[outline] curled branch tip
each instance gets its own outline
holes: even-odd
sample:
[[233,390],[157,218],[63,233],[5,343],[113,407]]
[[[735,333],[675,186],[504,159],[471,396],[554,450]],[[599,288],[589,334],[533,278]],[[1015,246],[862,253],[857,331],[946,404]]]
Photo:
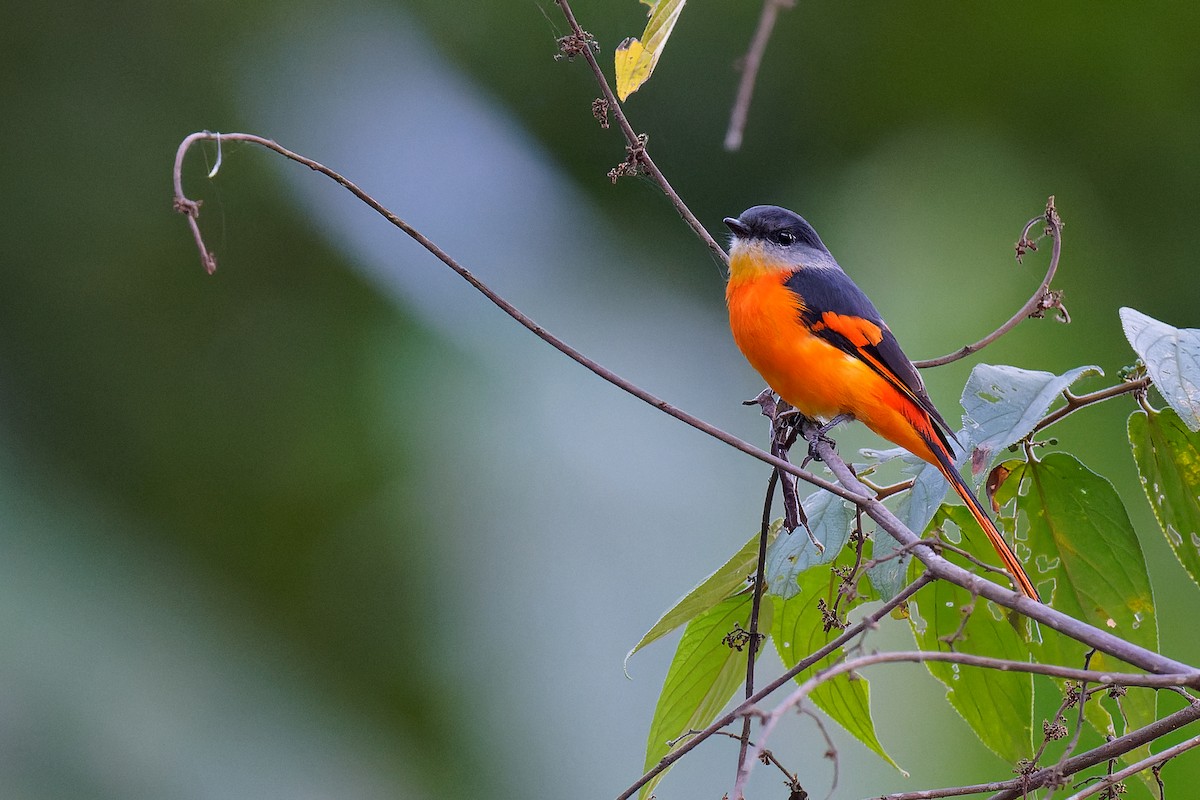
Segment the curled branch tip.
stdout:
[[977,352],[1000,338],[1026,319],[1044,316],[1046,311],[1052,308],[1059,312],[1061,321],[1069,322],[1070,318],[1062,302],[1062,293],[1051,291],[1049,287],[1057,271],[1061,255],[1062,223],[1055,206],[1053,194],[1048,199],[1045,211],[1026,224],[1015,247],[1018,262],[1027,251],[1037,250],[1037,241],[1029,238],[1030,231],[1040,223],[1045,223],[1043,236],[1051,236],[1053,243],[1051,258],[1044,278],[1027,302],[1019,309],[1001,326],[980,340],[938,358],[914,362],[915,366],[921,369],[945,365]]

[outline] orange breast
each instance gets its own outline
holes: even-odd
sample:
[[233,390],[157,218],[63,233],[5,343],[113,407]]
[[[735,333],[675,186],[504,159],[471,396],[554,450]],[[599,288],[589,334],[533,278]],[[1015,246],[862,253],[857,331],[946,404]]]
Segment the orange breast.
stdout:
[[783,284],[786,274],[766,272],[730,278],[726,293],[731,328],[736,344],[750,363],[781,397],[810,417],[828,419],[839,414],[851,414],[879,434],[928,460],[933,456],[915,430],[930,424],[923,414],[864,362],[814,335],[801,323],[800,314],[803,308],[800,298]]
[[809,416],[826,418],[851,411],[855,405],[852,396],[855,387],[861,387],[870,370],[865,364],[810,333],[799,321],[803,307],[800,298],[783,285],[786,274],[770,273],[739,280],[733,278],[726,288],[732,334],[739,348],[751,364],[780,396]]

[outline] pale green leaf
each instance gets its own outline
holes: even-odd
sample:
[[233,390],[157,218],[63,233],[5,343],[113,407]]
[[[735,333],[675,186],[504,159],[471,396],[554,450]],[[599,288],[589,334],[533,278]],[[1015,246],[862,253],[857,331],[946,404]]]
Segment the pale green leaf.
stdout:
[[[776,650],[788,670],[841,633],[836,627],[829,632],[824,630],[824,617],[818,606],[818,600],[824,600],[827,607],[832,607],[841,581],[828,566],[817,566],[799,576],[799,593],[786,600],[773,596],[775,612],[771,633]],[[851,679],[849,675],[840,675],[816,688],[811,696],[815,705],[893,767],[900,768],[883,747],[877,736],[870,710],[869,682],[864,678]],[[795,677],[797,682],[803,682],[815,671],[827,667],[844,656],[843,650],[839,649]],[[855,556],[852,548],[841,552],[843,566],[852,564]]]
[[818,490],[805,497],[802,504],[812,536],[824,546],[823,550],[817,547],[803,528],[777,537],[767,552],[765,578],[768,592],[784,599],[794,596],[799,590],[797,577],[812,566],[831,562],[840,552],[848,540],[855,518],[853,506],[830,492]]
[[1125,334],[1131,346],[1145,365],[1147,371],[1157,390],[1191,431],[1200,431],[1200,329],[1186,329],[1176,328],[1125,306],[1119,312]]
[[873,551],[876,562],[866,570],[868,579],[873,589],[882,599],[887,600],[895,596],[906,584],[906,574],[912,553],[903,551],[903,547],[886,531],[877,527],[873,535]]
[[[649,770],[671,751],[671,743],[688,732],[706,727],[728,702],[745,677],[748,652],[731,647],[725,638],[740,627],[747,630],[752,600],[751,593],[746,593],[725,600],[694,619],[686,627],[668,671],[653,717],[647,741],[645,770]],[[772,623],[773,604],[765,601],[760,607],[759,630],[769,630]],[[648,797],[666,771],[643,786],[640,797]]]
[[[667,634],[740,591],[746,588],[748,579],[756,572],[760,535],[755,533],[735,555],[681,598],[660,618],[625,656],[625,666],[636,652],[657,639]],[[782,526],[782,521],[775,521],[768,530],[768,546],[776,539]]]

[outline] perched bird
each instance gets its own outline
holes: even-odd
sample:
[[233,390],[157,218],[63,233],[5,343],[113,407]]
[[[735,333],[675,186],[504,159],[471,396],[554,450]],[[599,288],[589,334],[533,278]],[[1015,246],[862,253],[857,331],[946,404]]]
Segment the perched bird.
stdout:
[[1039,600],[1038,593],[1021,563],[955,467],[950,443],[953,433],[928,396],[922,380],[875,307],[839,265],[809,223],[794,212],[775,206],[756,206],[723,221],[733,233],[726,295],[733,336],[742,353],[778,395],[808,417],[825,420],[846,416],[858,420],[878,434],[937,467],[967,505],[1023,595]]

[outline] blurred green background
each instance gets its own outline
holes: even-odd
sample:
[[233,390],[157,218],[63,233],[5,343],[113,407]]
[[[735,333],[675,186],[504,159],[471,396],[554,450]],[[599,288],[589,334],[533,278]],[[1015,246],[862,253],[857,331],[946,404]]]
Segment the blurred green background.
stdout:
[[[600,131],[589,113],[596,90],[584,65],[553,60],[564,25],[553,2],[262,3],[6,3],[0,34],[0,253],[0,794],[7,798],[153,798],[612,797],[639,774],[648,720],[672,647],[658,644],[621,671],[621,658],[656,616],[754,531],[767,471],[608,387],[516,327],[433,259],[320,176],[254,148],[227,146],[215,181],[204,178],[216,149],[194,150],[185,177],[221,267],[207,278],[182,218],[171,211],[171,165],[178,140],[195,129],[256,131],[346,173],[556,333],[646,388],[742,436],[763,442],[763,424],[739,403],[761,387],[727,337],[719,270],[648,181],[605,179],[624,151],[617,133]],[[1194,4],[803,3],[782,17],[767,53],[741,153],[721,150],[737,71],[760,10],[754,1],[689,4],[653,79],[625,105],[661,166],[709,229],[753,203],[780,203],[804,213],[885,314],[913,358],[936,356],[990,331],[1027,297],[1044,270],[1044,254],[1014,266],[1010,245],[1052,192],[1067,224],[1060,280],[1074,323],[1027,322],[983,358],[1053,372],[1094,362],[1110,375],[1133,360],[1116,320],[1122,304],[1182,327],[1197,327],[1195,198],[1200,170],[1200,12]],[[880,737],[913,777],[906,781],[838,732],[841,797],[1005,778],[1008,769],[974,741],[921,669],[890,668],[873,676]],[[1200,662],[1189,614],[1197,599],[1149,516],[1123,436],[1129,400],[1082,413],[1056,429],[1063,444],[1117,484],[1142,535],[1156,587],[1164,652]],[[737,747],[717,740],[666,779],[659,797],[719,797],[731,785]],[[645,24],[636,1],[578,0],[575,11],[610,59],[613,45]],[[831,775],[811,726],[799,723],[771,746],[822,797]],[[971,362],[927,373],[932,394],[950,417]],[[869,646],[898,646],[910,640],[900,623],[874,634]],[[843,453],[878,441],[852,428],[840,436]],[[1187,758],[1163,772],[1169,782],[1198,778]],[[758,796],[783,796],[775,777],[759,770]]]

